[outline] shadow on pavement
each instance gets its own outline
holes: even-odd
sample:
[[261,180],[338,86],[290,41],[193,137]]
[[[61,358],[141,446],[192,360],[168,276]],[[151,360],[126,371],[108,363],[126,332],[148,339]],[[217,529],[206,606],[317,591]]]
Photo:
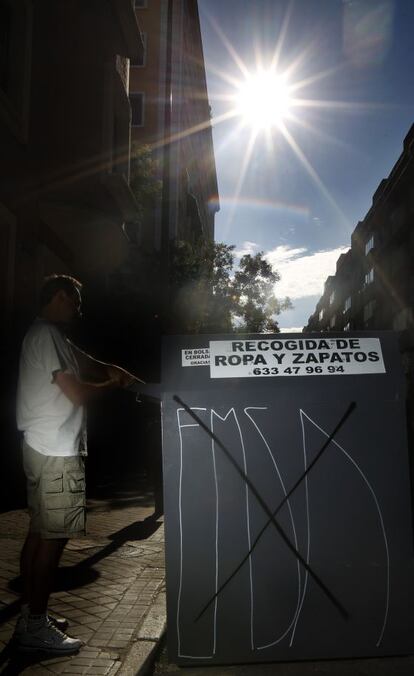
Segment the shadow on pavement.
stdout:
[[14,641],[10,640],[0,654],[0,673],[4,676],[16,676],[31,666],[38,664],[46,659],[48,659],[46,654],[37,652],[37,653],[24,654],[17,651]]
[[[52,592],[63,591],[69,591],[93,583],[100,576],[99,572],[93,569],[94,565],[116,551],[127,542],[147,540],[161,525],[156,515],[152,515],[143,521],[133,523],[110,535],[111,542],[87,558],[73,566],[60,566],[56,574]],[[7,621],[17,614],[20,608],[20,601],[16,600],[11,604],[0,610],[0,623]],[[8,586],[11,590],[18,593],[22,591],[22,578],[18,576],[9,581]]]
[[[16,600],[0,609],[0,625],[12,619],[20,610],[20,599],[16,599]],[[8,585],[10,588],[14,590],[11,583],[19,580],[19,593],[20,591],[20,578],[14,578],[14,580],[10,581]]]
[[[52,588],[52,592],[63,591],[69,591],[92,583],[100,577],[100,573],[95,570],[81,569],[78,564],[74,566],[63,566],[59,567],[55,575],[55,580]],[[0,623],[8,620],[16,614],[20,609],[20,601],[16,601],[0,611]],[[22,581],[20,575],[9,581],[8,585],[9,589],[16,593],[22,593]]]
[[76,565],[81,569],[88,568],[105,558],[116,551],[122,546],[128,542],[139,541],[145,540],[155,533],[161,525],[161,521],[158,521],[156,513],[143,521],[133,523],[108,536],[112,541],[100,550]]

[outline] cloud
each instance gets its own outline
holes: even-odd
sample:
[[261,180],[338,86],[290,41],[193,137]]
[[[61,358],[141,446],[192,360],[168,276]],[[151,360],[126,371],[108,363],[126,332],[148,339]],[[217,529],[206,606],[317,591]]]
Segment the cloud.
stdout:
[[302,332],[303,328],[304,327],[287,327],[289,328],[279,326],[281,334],[282,333],[297,333]]
[[238,258],[242,258],[242,256],[250,254],[250,255],[254,255],[258,252],[259,248],[259,246],[257,243],[249,241],[245,241],[241,246],[241,248],[236,250],[233,252],[235,257]]
[[280,299],[288,295],[292,300],[312,296],[321,296],[324,289],[324,282],[328,276],[335,274],[337,261],[340,255],[348,251],[349,247],[342,247],[310,253],[304,248],[291,248],[284,245],[266,253],[266,258],[275,270],[279,272],[281,279],[276,285],[276,294]]

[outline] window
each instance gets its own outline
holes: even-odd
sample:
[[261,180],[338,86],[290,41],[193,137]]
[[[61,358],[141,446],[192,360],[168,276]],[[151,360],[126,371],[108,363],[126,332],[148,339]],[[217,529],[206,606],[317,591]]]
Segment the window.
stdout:
[[147,8],[148,6],[148,0],[135,0],[134,5],[135,9],[140,9]]
[[374,268],[371,268],[365,275],[365,285],[367,286],[373,282],[374,280]]
[[330,324],[330,328],[334,328],[336,324],[336,315],[334,315],[331,317]]
[[364,319],[364,323],[370,320],[374,315],[375,307],[375,300],[372,300],[364,306],[363,315]]
[[349,332],[350,330],[350,324],[348,321],[347,325],[346,323],[343,329],[344,331]]
[[141,32],[141,34],[143,45],[143,51],[142,56],[140,60],[135,62],[131,62],[130,66],[133,67],[142,67],[146,66],[147,56],[147,33],[145,32]]
[[344,314],[350,310],[351,308],[352,303],[352,299],[350,295],[349,297],[346,298],[344,306]]
[[368,254],[374,247],[374,235],[372,235],[365,245],[365,255],[369,255]]
[[334,303],[335,299],[335,291],[331,291],[333,292],[330,294],[329,302],[331,306]]
[[142,127],[144,124],[144,92],[138,92],[136,93],[130,93],[130,100],[132,116],[131,125],[134,127]]
[[319,313],[319,321],[322,321],[324,317],[324,309],[321,309]]
[[10,54],[11,28],[11,10],[8,4],[4,0],[0,0],[0,88],[6,92],[8,88],[9,78]]

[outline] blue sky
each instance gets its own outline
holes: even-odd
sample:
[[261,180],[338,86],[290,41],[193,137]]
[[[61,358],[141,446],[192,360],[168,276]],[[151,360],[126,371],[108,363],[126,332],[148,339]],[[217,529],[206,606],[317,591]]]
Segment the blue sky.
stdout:
[[[204,0],[199,0],[199,5],[209,94],[214,124],[214,139],[221,208],[216,218],[216,240],[234,244],[238,253],[264,251],[282,277],[276,288],[278,296],[290,295],[296,308],[279,316],[280,329],[301,328],[313,311],[327,276],[334,273],[338,255],[348,248],[352,231],[369,209],[373,194],[382,178],[387,176],[402,150],[403,139],[414,121],[414,50],[412,46],[414,6],[411,0]],[[239,114],[219,122],[235,105],[230,99],[247,76],[269,67],[276,49],[278,49],[277,73],[285,75],[288,86],[299,85],[291,96],[302,103],[292,107],[280,125],[253,135],[252,126]]]

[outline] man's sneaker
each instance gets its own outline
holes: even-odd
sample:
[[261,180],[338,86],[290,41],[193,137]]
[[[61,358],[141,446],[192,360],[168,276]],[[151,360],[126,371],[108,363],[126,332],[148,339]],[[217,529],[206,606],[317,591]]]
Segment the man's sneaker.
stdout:
[[69,655],[78,652],[83,644],[81,640],[71,638],[54,626],[48,617],[47,621],[34,631],[27,630],[18,637],[18,647],[19,651],[28,652],[35,652],[39,651],[47,653],[51,655]]
[[48,618],[51,623],[58,629],[63,632],[66,630],[69,625],[69,623],[67,619],[62,617],[54,617],[48,614]]
[[[21,635],[27,631],[27,627],[28,613],[23,611],[19,617],[18,617],[13,634],[12,640],[19,640]],[[61,631],[65,631],[69,624],[68,620],[65,618],[56,618],[52,616],[48,615],[49,620],[57,629]]]
[[17,619],[15,627],[12,638],[13,641],[18,641],[22,635],[26,632],[27,628],[27,615],[21,614]]

